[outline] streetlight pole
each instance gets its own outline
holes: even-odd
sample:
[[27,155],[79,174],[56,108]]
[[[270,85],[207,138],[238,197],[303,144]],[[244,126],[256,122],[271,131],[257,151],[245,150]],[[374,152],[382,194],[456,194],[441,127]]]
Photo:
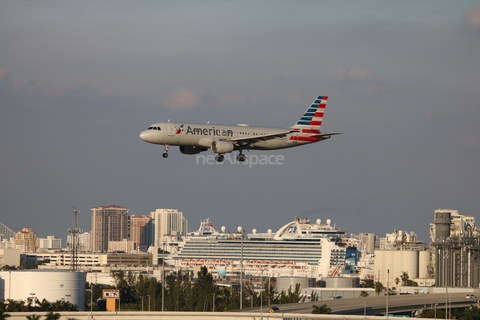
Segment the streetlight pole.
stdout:
[[366,319],[366,299],[364,296],[364,319]]
[[164,305],[165,287],[165,248],[164,250],[165,244],[165,239],[162,243],[162,312],[164,312]]
[[386,302],[386,314],[387,320],[389,315],[389,310],[388,306],[389,308],[388,302],[389,304],[389,269],[387,269],[387,284],[386,295],[387,293]]
[[452,315],[451,307],[452,303],[452,296],[453,294],[448,295],[450,296],[450,302],[449,307],[450,319]]
[[445,285],[446,293],[446,297],[445,314],[445,319],[448,319],[448,284],[447,270],[447,266],[448,254],[445,253],[445,251],[446,247],[443,248],[444,252],[444,267],[443,265],[444,273]]
[[90,319],[93,319],[93,282],[90,289],[85,289],[85,290],[90,292],[91,293],[90,306]]
[[242,227],[240,225],[237,229],[241,234],[241,251],[240,270],[240,310],[242,310],[243,304],[243,231],[244,231]]

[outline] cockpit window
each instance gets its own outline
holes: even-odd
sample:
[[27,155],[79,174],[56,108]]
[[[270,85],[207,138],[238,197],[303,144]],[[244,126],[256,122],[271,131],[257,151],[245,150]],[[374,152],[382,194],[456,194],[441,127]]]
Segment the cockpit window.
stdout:
[[146,130],[156,130],[160,131],[162,129],[159,127],[150,127]]

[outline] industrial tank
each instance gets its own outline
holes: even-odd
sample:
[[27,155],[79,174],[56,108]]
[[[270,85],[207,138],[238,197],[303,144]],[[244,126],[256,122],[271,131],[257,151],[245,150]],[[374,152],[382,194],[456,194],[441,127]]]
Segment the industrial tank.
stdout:
[[428,267],[430,260],[430,253],[427,251],[423,251],[419,252],[419,273],[418,278],[423,279],[429,278]]
[[47,301],[54,302],[58,300],[69,302],[78,306],[79,310],[84,310],[84,303],[86,276],[84,272],[73,272],[62,270],[28,270],[0,271],[0,300],[4,299],[25,300],[29,298],[39,300],[47,299]]
[[281,292],[282,290],[286,292],[287,292],[290,287],[293,292],[295,289],[297,284],[300,284],[300,289],[303,289],[311,287],[315,287],[316,282],[316,278],[300,277],[279,277],[277,278],[276,279],[276,288],[277,292]]
[[419,277],[419,271],[422,266],[425,266],[425,273],[428,262],[428,252],[426,257],[424,251],[402,251],[376,250],[375,252],[374,273],[377,281],[381,282],[385,286],[389,281],[389,285],[394,284],[396,278],[401,278],[403,272],[407,272],[410,279],[414,279]]
[[356,288],[360,287],[360,279],[357,277],[354,278],[350,277],[326,277],[321,280],[325,282],[325,287],[328,288]]

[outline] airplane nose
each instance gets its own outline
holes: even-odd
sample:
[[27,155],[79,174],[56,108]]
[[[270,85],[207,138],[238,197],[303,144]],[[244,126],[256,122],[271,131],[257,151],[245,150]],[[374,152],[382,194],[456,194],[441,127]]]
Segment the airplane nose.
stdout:
[[142,132],[141,132],[139,136],[143,141],[147,141],[148,137],[148,131],[146,130]]

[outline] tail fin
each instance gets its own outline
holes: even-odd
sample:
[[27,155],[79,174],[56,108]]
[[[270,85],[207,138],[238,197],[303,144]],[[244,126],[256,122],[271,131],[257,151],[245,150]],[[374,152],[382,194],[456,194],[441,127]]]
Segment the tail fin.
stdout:
[[317,131],[317,129],[320,134],[320,129],[322,124],[324,113],[328,98],[328,96],[319,96],[306,111],[293,127],[293,128],[312,129],[312,131]]

